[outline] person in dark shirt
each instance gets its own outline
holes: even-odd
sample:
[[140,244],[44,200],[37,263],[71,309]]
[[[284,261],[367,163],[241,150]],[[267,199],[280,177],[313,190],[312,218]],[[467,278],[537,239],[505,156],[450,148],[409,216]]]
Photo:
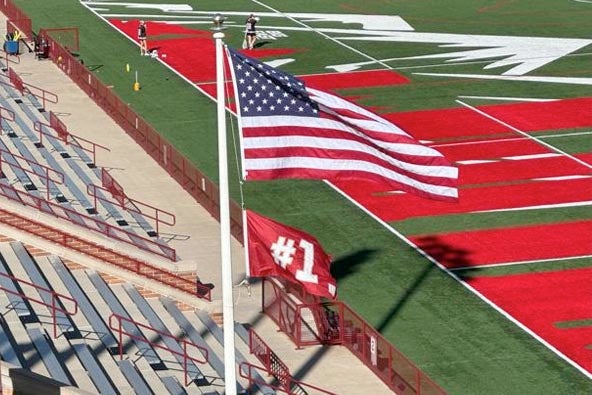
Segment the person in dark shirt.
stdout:
[[246,21],[246,33],[247,45],[248,49],[253,49],[255,44],[256,38],[256,24],[259,20],[259,18],[255,17],[254,14],[250,14]]
[[140,55],[145,56],[149,55],[147,49],[147,44],[146,39],[147,35],[147,31],[145,22],[142,19],[138,27],[138,38],[140,45]]

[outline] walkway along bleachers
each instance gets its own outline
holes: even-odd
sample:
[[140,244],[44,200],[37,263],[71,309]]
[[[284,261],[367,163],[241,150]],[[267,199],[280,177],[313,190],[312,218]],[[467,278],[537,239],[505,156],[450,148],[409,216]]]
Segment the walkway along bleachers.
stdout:
[[[0,242],[0,286],[16,294],[21,293],[45,303],[29,303],[25,298],[0,290],[0,355],[3,360],[69,385],[77,386],[92,393],[111,394],[164,394],[168,393],[215,394],[224,392],[223,369],[221,347],[215,345],[220,339],[220,330],[207,314],[181,311],[171,299],[164,297],[147,299],[134,287],[128,283],[108,283],[95,271],[79,267],[70,270],[59,257],[36,250],[33,256],[21,242]],[[117,325],[109,325],[110,318],[115,315],[128,318],[121,323],[122,335],[111,329]],[[50,305],[56,305],[65,311],[73,311],[70,299],[76,302],[76,314],[52,313]],[[272,394],[273,389],[252,387],[252,394]],[[246,348],[244,343],[237,347],[238,362],[249,360],[240,353]],[[240,378],[241,394],[248,388],[248,380]],[[46,289],[61,296],[52,301]],[[17,283],[1,273],[21,279]],[[52,335],[54,324],[57,329],[56,335]],[[186,362],[188,374],[183,373]],[[195,363],[207,359],[209,363]]]
[[[8,169],[13,171],[6,175],[5,183],[39,197],[54,201],[68,209],[66,219],[88,228],[89,221],[79,215],[92,215],[96,221],[110,223],[112,227],[121,228],[126,241],[143,249],[177,260],[176,254],[158,234],[147,218],[154,219],[149,213],[144,214],[133,199],[128,199],[120,205],[101,187],[103,168],[98,168],[79,143],[72,137],[72,144],[66,144],[48,124],[48,113],[38,111],[37,104],[29,102],[31,95],[23,96],[0,76],[0,106],[4,109],[3,114],[9,113],[13,115],[14,121],[2,118],[2,129],[8,133],[0,135],[0,147],[3,160],[9,164]],[[55,171],[45,178],[43,165]],[[174,215],[170,214],[172,221],[164,222],[170,225],[174,224]],[[4,195],[15,195],[3,188]],[[56,213],[46,206],[45,212]],[[156,209],[148,205],[143,205],[151,209]],[[31,171],[22,171],[31,167]],[[22,158],[18,161],[15,156]],[[54,118],[56,114],[50,113]]]

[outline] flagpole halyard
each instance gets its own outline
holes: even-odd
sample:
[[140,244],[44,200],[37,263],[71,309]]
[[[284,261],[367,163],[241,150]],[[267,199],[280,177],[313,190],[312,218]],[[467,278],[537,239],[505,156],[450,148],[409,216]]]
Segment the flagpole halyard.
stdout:
[[221,263],[224,340],[224,378],[226,395],[237,395],[236,365],[234,334],[234,321],[232,275],[230,219],[228,173],[226,119],[224,77],[223,42],[224,34],[221,30],[225,18],[219,14],[214,17],[215,27],[213,37],[215,41],[216,53],[216,70],[218,141],[219,178],[219,190],[221,258]]

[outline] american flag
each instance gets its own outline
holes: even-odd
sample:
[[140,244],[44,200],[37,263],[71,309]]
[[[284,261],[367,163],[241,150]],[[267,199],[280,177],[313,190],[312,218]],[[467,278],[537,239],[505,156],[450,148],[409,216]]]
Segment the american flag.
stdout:
[[399,190],[434,199],[454,201],[458,198],[457,180],[459,170],[452,165],[437,151],[420,143],[397,126],[376,114],[335,95],[310,88],[297,78],[228,48],[227,52],[231,67],[242,137],[243,175],[246,180],[258,180],[284,178],[299,178],[337,180],[369,180],[379,183],[392,190]]

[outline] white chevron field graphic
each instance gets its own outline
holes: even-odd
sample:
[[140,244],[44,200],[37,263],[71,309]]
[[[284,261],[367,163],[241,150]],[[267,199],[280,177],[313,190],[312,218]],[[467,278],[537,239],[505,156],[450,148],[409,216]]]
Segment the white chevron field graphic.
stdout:
[[[367,61],[329,65],[325,67],[340,72],[353,71],[369,65],[376,65],[388,68],[392,68],[387,62],[402,60],[444,59],[447,64],[481,61],[485,63],[484,69],[507,68],[498,75],[421,74],[443,77],[494,79],[585,85],[592,85],[592,78],[544,77],[522,77],[524,75],[592,44],[592,39],[462,34],[418,32],[400,16],[388,15],[259,12],[258,16],[262,18],[260,29],[284,31],[298,31],[316,33],[330,39],[335,43],[366,57]],[[166,20],[166,23],[200,24],[209,23],[209,19],[214,11],[204,11],[196,10],[189,4],[176,4],[137,2],[101,1],[88,1],[81,0],[82,4],[105,18],[136,19],[140,17],[151,20]],[[375,59],[344,44],[349,41],[418,43],[431,44],[450,51],[395,58]],[[243,19],[249,13],[242,11],[223,11],[228,18],[227,26],[242,29]],[[275,20],[288,18],[298,23],[292,26],[274,26]],[[339,28],[329,28],[318,25],[332,22],[345,25]]]
[[476,79],[504,80],[505,81],[530,82],[540,82],[561,84],[582,85],[592,85],[592,78],[574,77],[564,77],[542,76],[518,76],[496,75],[468,74],[440,73],[413,73],[417,75],[421,75],[439,77],[467,78]]
[[[451,63],[492,59],[491,63],[487,64],[483,69],[490,69],[516,65],[510,69],[502,73],[502,75],[523,75],[539,68],[560,58],[592,44],[592,40],[586,39],[503,36],[407,32],[361,31],[349,31],[352,36],[333,37],[338,40],[349,41],[403,42],[412,43],[430,43],[437,44],[442,48],[454,48],[455,50],[448,52],[399,58],[380,59],[384,62],[396,60],[423,59],[447,59]],[[371,61],[327,66],[340,71],[350,71],[366,65],[372,64]],[[327,28],[322,31],[327,32]]]

